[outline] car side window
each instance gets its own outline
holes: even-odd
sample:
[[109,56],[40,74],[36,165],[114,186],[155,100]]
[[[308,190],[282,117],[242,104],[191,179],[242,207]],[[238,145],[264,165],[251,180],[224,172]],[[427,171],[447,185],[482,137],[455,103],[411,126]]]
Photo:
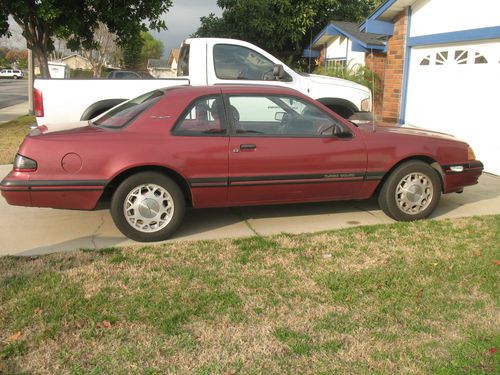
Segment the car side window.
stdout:
[[233,45],[218,44],[213,47],[215,73],[218,79],[233,80],[275,80],[274,72],[274,63],[259,53],[246,47]]
[[181,116],[174,127],[173,132],[174,135],[200,136],[227,135],[227,125],[225,120],[225,116],[223,100],[220,95],[216,95],[196,99]]
[[233,125],[237,134],[246,135],[309,137],[333,136],[348,133],[349,129],[314,105],[304,100],[288,96],[258,95],[246,96],[237,95],[229,97],[230,108]]

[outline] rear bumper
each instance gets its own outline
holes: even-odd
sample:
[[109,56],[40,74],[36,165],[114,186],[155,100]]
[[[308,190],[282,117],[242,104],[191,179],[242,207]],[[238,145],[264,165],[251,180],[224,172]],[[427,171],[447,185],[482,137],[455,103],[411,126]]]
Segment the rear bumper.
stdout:
[[15,177],[10,174],[0,183],[0,188],[2,195],[10,205],[40,207],[46,207],[66,209],[74,209],[89,210],[95,207],[104,190],[106,181],[86,180],[67,180],[61,181],[43,180],[29,180]]
[[473,161],[471,162],[458,164],[446,165],[441,165],[444,173],[444,193],[450,193],[463,191],[463,187],[477,184],[484,167],[480,161]]

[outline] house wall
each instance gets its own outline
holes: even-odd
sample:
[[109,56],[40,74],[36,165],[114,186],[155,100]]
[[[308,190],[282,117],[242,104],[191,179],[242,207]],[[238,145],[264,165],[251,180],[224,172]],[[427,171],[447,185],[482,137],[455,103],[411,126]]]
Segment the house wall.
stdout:
[[84,59],[79,57],[74,56],[63,60],[66,65],[71,69],[77,69],[88,70],[93,69],[91,65],[88,61]]
[[500,26],[500,0],[475,0],[471,2],[463,0],[421,0],[413,4],[410,37],[464,30],[496,26]]
[[155,78],[175,78],[176,76],[176,72],[169,68],[148,68],[149,73]]
[[327,59],[346,59],[348,66],[351,67],[358,65],[364,65],[365,61],[365,52],[360,52],[352,51],[352,42],[347,38],[343,37],[335,38],[335,39],[327,45],[327,49],[326,54]]
[[400,115],[400,108],[405,58],[408,11],[406,8],[396,16],[394,20],[394,34],[389,39],[387,43],[387,52],[384,75],[383,101],[382,112],[382,120],[389,122],[398,122]]

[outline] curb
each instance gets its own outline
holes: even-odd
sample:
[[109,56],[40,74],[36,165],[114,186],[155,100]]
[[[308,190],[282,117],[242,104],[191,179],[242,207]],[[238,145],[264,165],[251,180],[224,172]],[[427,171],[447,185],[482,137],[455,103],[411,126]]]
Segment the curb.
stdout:
[[10,121],[18,117],[29,114],[29,107],[28,109],[29,104],[28,101],[26,101],[22,103],[0,109],[0,124]]

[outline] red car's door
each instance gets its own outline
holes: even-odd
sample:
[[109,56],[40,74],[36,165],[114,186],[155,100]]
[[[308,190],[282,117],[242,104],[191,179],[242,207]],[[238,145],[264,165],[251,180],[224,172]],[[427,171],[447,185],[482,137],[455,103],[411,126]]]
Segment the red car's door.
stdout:
[[257,204],[344,199],[357,198],[361,192],[366,170],[366,149],[363,140],[356,136],[353,131],[310,102],[293,97],[268,95],[239,95],[226,95],[226,106],[233,123],[233,132],[230,138],[229,159],[229,192],[228,199],[230,204]]
[[166,159],[175,155],[175,165],[187,179],[191,189],[191,197],[193,205],[197,207],[223,206],[227,204],[228,154],[229,139],[228,128],[224,114],[223,97],[219,94],[200,97],[191,103],[173,129],[172,134],[175,138],[165,149]]

